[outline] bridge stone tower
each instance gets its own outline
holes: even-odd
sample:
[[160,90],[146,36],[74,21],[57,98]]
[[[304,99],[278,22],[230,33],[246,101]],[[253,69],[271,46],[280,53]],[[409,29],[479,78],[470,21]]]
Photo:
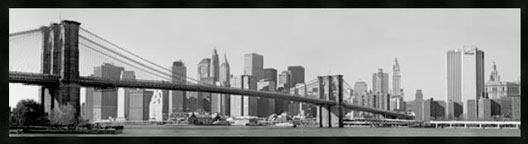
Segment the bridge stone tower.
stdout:
[[60,24],[54,23],[47,27],[41,27],[43,35],[42,56],[41,72],[44,74],[60,75],[60,82],[56,85],[46,85],[41,88],[40,100],[50,120],[51,124],[66,125],[77,124],[80,113],[80,85],[77,81],[79,77],[79,60],[78,37],[80,23],[74,21],[64,20]]
[[342,105],[343,103],[343,75],[334,75],[332,76],[318,76],[319,86],[319,98],[321,99],[335,101],[337,102],[337,105],[322,105],[318,106],[317,113],[317,117],[320,127],[338,127],[343,128],[343,117],[344,109]]

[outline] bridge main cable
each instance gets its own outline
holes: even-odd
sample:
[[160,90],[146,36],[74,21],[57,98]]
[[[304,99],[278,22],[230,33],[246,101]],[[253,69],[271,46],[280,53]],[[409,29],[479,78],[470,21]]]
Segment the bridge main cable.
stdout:
[[33,29],[25,31],[12,33],[9,34],[9,37],[19,36],[20,35],[32,33],[41,31],[41,29],[39,28],[35,29]]
[[[172,76],[168,73],[165,73],[147,65],[139,62],[135,60],[117,52],[96,42],[85,37],[81,35],[79,35],[79,39],[80,38],[89,42],[110,52],[126,59],[136,64],[140,65],[158,73],[166,76],[170,77]],[[199,84],[199,81],[193,80],[196,82]],[[108,56],[107,54],[106,56]]]
[[138,69],[142,71],[158,77],[159,78],[161,78],[165,80],[170,80],[170,77],[168,77],[162,76],[157,74],[144,69],[133,65],[124,61],[120,60],[119,59],[109,55],[85,44],[81,42],[79,42],[79,44],[88,48],[97,52],[106,56],[110,58],[118,61],[125,64]]
[[[123,48],[122,48],[115,44],[93,33],[81,27],[80,29],[86,32],[91,35],[92,35],[101,40],[121,50],[138,58],[161,69],[169,72],[170,73],[172,71],[159,65],[155,63],[141,57]],[[190,80],[203,85],[216,86],[210,84],[193,79],[188,77],[184,77],[178,74],[175,74],[177,77]],[[80,34],[80,38],[81,36],[85,39],[88,40],[97,45],[106,49],[116,54],[117,54],[117,52],[110,50],[109,49],[109,48],[99,45],[101,44],[96,44],[97,43],[81,35]],[[136,61],[134,61],[134,62],[143,66],[145,66],[151,69],[155,69],[151,67],[150,67]],[[119,55],[129,60],[131,59],[129,57],[119,54],[117,55]],[[156,71],[159,72],[161,71]]]

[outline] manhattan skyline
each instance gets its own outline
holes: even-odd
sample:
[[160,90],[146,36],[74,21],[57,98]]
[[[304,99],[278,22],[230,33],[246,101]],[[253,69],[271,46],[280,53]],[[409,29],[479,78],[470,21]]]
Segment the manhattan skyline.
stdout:
[[[491,71],[492,62],[497,63],[502,81],[516,81],[520,75],[520,9],[459,9],[447,10],[443,9],[427,10],[413,9],[409,10],[381,9],[368,10],[364,9],[324,9],[320,10],[286,9],[238,10],[223,9],[173,10],[132,9],[122,10],[111,9],[83,10],[45,9],[36,10],[28,9],[10,9],[10,33],[36,28],[61,19],[69,19],[80,21],[83,27],[94,32],[143,57],[169,68],[174,61],[182,60],[187,67],[187,76],[197,79],[197,65],[202,58],[210,57],[215,47],[222,57],[226,52],[231,71],[234,76],[243,74],[244,53],[256,53],[264,56],[264,68],[274,68],[278,71],[287,70],[288,66],[299,65],[305,67],[307,81],[321,75],[343,74],[346,81],[353,83],[359,80],[365,81],[372,90],[371,76],[380,68],[389,75],[389,83],[392,83],[394,58],[398,58],[401,76],[401,86],[405,91],[405,101],[413,100],[415,89],[423,89],[424,99],[432,97],[436,100],[445,100],[445,53],[449,50],[458,49],[466,45],[475,45],[486,53],[484,66],[486,81]],[[20,97],[37,99],[38,95],[37,86],[33,92],[10,83],[10,106],[14,106]],[[11,92],[24,95],[24,96],[12,96]]]

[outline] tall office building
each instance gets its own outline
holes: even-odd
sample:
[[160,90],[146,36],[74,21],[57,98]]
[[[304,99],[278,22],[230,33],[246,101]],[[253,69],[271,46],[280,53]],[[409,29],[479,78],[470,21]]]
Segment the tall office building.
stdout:
[[293,86],[291,82],[291,75],[289,71],[282,71],[279,75],[278,83],[279,83],[278,87],[282,87],[289,90],[289,88],[291,88]]
[[[124,114],[122,118],[126,119],[130,119],[128,118],[130,105],[129,95],[130,91],[134,89],[132,88],[120,88],[118,89],[122,89],[124,96],[123,94],[124,102],[124,110],[120,112],[118,113],[120,113],[123,112]],[[124,80],[134,80],[136,79],[134,71],[123,71],[121,75],[121,79]],[[117,114],[119,115],[121,114]]]
[[[291,85],[291,81],[290,72],[288,71],[282,71],[281,74],[279,74],[278,82],[277,91],[283,93],[289,93],[289,92]],[[277,99],[275,99],[275,112],[276,114],[280,114],[284,112],[287,112],[288,110],[289,101],[285,100]]]
[[389,110],[389,104],[390,98],[388,92],[389,88],[388,87],[389,83],[388,85],[388,73],[384,73],[382,69],[379,69],[377,73],[373,73],[372,87],[374,87],[372,89],[374,93],[378,98],[376,102],[377,108],[385,110]]
[[[220,72],[219,79],[220,85],[223,87],[230,87],[230,80],[231,76],[230,71],[230,67],[226,56],[224,53],[224,62],[220,65],[220,69],[219,74]],[[220,112],[221,115],[229,115],[230,113],[230,95],[228,94],[221,94],[220,99],[222,106]]]
[[[211,59],[209,58],[203,58],[198,65],[198,77],[200,82],[210,84],[214,84],[214,79],[211,75],[210,71],[211,67]],[[195,112],[196,111],[205,112],[210,112],[210,105],[206,103],[208,101],[210,97],[210,93],[201,92],[197,92],[196,95],[197,95],[194,107]]]
[[199,79],[197,80],[201,80],[203,78],[207,78],[211,76],[210,74],[211,60],[210,58],[203,58],[198,65],[198,77]]
[[291,86],[294,86],[299,83],[304,83],[305,77],[305,71],[304,67],[300,66],[288,66],[288,71],[290,71],[291,81]]
[[393,95],[396,96],[400,96],[401,87],[401,83],[400,79],[401,79],[400,71],[400,67],[398,62],[396,58],[395,60],[395,64],[393,66]]
[[[219,100],[220,100],[218,96],[220,94],[216,93],[200,92],[198,92],[198,99],[201,103],[201,107],[199,107],[205,111],[203,112],[214,113],[219,113],[219,107],[218,109]],[[208,77],[206,78],[202,78],[200,81],[205,84],[211,85],[218,86],[217,83],[214,82],[214,78],[212,77]],[[214,102],[215,106],[212,105]],[[215,108],[213,112],[213,107]]]
[[[91,121],[96,121],[103,120],[111,118],[117,118],[118,97],[118,93],[117,88],[94,88],[93,91],[89,90],[86,96],[86,102],[87,108],[92,107],[92,116]],[[109,63],[105,63],[102,65],[94,68],[94,72],[93,76],[98,78],[102,78],[110,80],[121,80],[121,74],[124,69],[123,67],[119,67]]]
[[[275,113],[275,100],[270,98],[265,98],[259,97],[257,101],[258,105],[257,103],[258,108],[257,111],[257,116],[262,117],[267,117],[270,115]],[[275,82],[272,81],[267,79],[261,79],[257,84],[257,89],[260,91],[265,91],[274,92],[275,90]]]
[[[297,83],[296,85],[291,88],[290,87],[289,94],[296,95],[300,97],[306,97],[307,92],[307,88],[305,84],[303,83]],[[299,102],[292,101],[288,101],[287,106],[287,111],[288,115],[298,115],[302,110],[301,103]]]
[[227,59],[226,55],[224,53],[224,60],[222,64],[220,66],[219,77],[219,81],[221,84],[221,85],[229,87],[231,75],[230,72],[230,66]]
[[[169,110],[169,114],[177,113],[182,112],[186,112],[187,108],[187,98],[186,94],[188,94],[184,91],[171,91],[171,93],[169,99],[169,105],[170,109]],[[173,62],[171,69],[172,69],[172,83],[181,84],[187,84],[187,79],[186,81],[187,75],[187,69],[183,62],[180,60],[181,61],[177,61]]]
[[244,75],[250,75],[255,77],[257,81],[263,78],[263,56],[255,53],[244,54]]
[[210,77],[213,77],[215,82],[218,81],[219,81],[219,69],[220,65],[219,64],[219,60],[216,48],[215,47],[213,54],[211,58],[210,72]]
[[366,105],[367,95],[366,95],[368,91],[368,87],[366,82],[362,81],[358,81],[354,83],[353,97],[354,97],[353,101],[357,102],[358,105],[363,106],[369,106],[367,105]]
[[417,120],[424,120],[424,103],[423,94],[421,89],[417,89],[419,90],[416,90],[415,100],[413,104],[414,108],[415,118]]
[[364,81],[357,81],[359,82],[355,82],[354,87],[354,93],[356,94],[360,94],[368,92],[368,86],[366,82]]
[[[484,52],[480,50],[475,47],[464,47],[464,49],[460,49],[448,51],[446,55],[446,100],[449,101],[458,102],[463,104],[462,109],[463,107],[462,117],[467,120],[468,116],[467,116],[469,108],[466,102],[470,99],[478,101],[484,94]],[[447,114],[449,118],[454,118],[452,111],[449,104],[447,107]]]
[[149,120],[150,116],[150,103],[153,93],[152,91],[141,90],[139,89],[137,90],[131,90],[129,94],[130,95],[129,102],[130,102],[129,115],[128,120],[135,121],[140,121]]
[[153,90],[153,94],[150,101],[149,108],[149,120],[158,121],[162,121],[166,120],[166,108],[168,108],[164,102],[168,100],[168,96],[166,96],[164,90]]
[[[276,86],[278,82],[277,79],[277,70],[273,68],[267,68],[265,69],[264,70],[264,76],[263,78],[275,83],[275,87]],[[273,88],[276,89],[276,87]]]
[[[258,102],[256,97],[252,97],[240,95],[231,95],[230,102],[230,116],[234,117],[239,116],[256,116],[257,114]],[[230,84],[231,82],[231,87],[245,89],[253,90],[257,90],[257,82],[255,77],[250,75],[240,75],[232,78]]]
[[[273,68],[267,68],[265,69],[264,70],[264,75],[263,80],[265,80],[269,81],[264,83],[271,83],[269,84],[271,85],[264,89],[267,91],[275,91],[277,88],[278,83],[277,78],[277,70]],[[276,113],[276,103],[277,99],[268,99],[269,101],[269,105],[267,115]],[[260,85],[259,87],[259,91],[261,89]]]

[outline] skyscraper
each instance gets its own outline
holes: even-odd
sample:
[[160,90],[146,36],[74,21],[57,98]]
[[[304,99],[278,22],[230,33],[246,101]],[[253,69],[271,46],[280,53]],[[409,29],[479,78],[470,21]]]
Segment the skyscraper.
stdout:
[[289,71],[283,71],[283,73],[282,71],[280,75],[279,73],[279,76],[278,87],[282,87],[286,89],[288,89],[292,86],[291,82],[291,78],[290,73]]
[[263,56],[255,53],[244,54],[244,75],[251,75],[255,77],[257,81],[263,78]]
[[149,110],[150,105],[150,101],[153,94],[153,92],[152,91],[140,90],[131,90],[130,93],[130,99],[129,97],[130,102],[129,115],[129,120],[135,121],[136,120],[149,120],[150,112],[149,114],[150,108]]
[[[291,83],[290,72],[288,71],[282,71],[279,75],[277,90],[278,92],[285,93],[289,93],[290,87],[291,87]],[[277,99],[275,99],[275,112],[276,114],[280,114],[288,111],[288,106],[289,102],[285,100]]]
[[377,73],[373,73],[372,88],[373,92],[378,98],[376,104],[379,109],[389,110],[389,104],[390,98],[388,94],[388,73],[383,73],[383,70],[379,68]]
[[[236,117],[237,116],[256,116],[257,114],[258,102],[256,97],[251,97],[240,95],[231,95],[230,102],[230,116]],[[257,90],[257,82],[255,77],[250,75],[239,75],[241,76],[236,76],[232,79],[231,80],[231,86],[235,88],[247,89],[252,90]]]
[[423,94],[421,89],[417,89],[419,90],[416,90],[415,100],[413,104],[414,108],[415,118],[417,120],[424,120],[424,105]]
[[367,96],[368,88],[367,83],[364,81],[356,81],[354,85],[354,92],[353,90],[354,101],[359,105],[364,106],[368,106],[368,94]]
[[210,71],[211,63],[211,59],[209,58],[203,58],[198,65],[198,77],[200,81],[203,78],[207,78],[211,76]]
[[[230,87],[230,77],[231,79],[230,71],[230,67],[226,56],[224,53],[224,62],[220,65],[220,69],[219,74],[220,72],[219,79],[220,85],[224,87]],[[229,115],[230,113],[230,95],[228,94],[221,94],[220,98],[221,98],[220,100],[223,106],[221,107],[220,114],[223,115]]]
[[300,66],[288,66],[288,71],[290,71],[291,81],[291,85],[292,87],[299,83],[304,83],[305,75],[305,71],[304,67]]
[[[214,84],[214,79],[215,78],[211,77],[211,59],[209,58],[203,58],[198,65],[198,73],[199,81],[202,83],[204,83],[212,85]],[[195,107],[196,108],[195,111],[211,112],[207,110],[209,110],[211,106],[207,104],[206,104],[210,97],[210,93],[198,92],[197,93],[197,99]]]
[[[277,77],[277,70],[273,68],[267,68],[265,69],[264,70],[264,79],[268,79],[270,81],[275,83],[275,86],[278,84]],[[277,87],[272,87],[275,89]]]
[[[124,93],[124,118],[127,119],[128,119],[130,105],[129,101],[130,102],[129,98],[130,94],[129,94],[131,90],[134,90],[131,88],[121,88],[119,89],[123,89]],[[123,71],[121,77],[122,80],[134,80],[136,79],[134,71]]]
[[393,66],[393,95],[398,96],[400,95],[400,90],[401,88],[400,83],[401,83],[400,81],[401,77],[400,72],[400,68],[399,64],[397,60],[397,57],[395,60],[395,64]]
[[357,81],[359,82],[355,82],[354,87],[354,93],[358,94],[365,93],[367,92],[368,88],[367,83],[364,81]]
[[[110,118],[117,118],[118,97],[118,93],[117,88],[95,88],[93,91],[93,95],[86,95],[86,99],[92,101],[87,103],[87,105],[92,105],[86,107],[93,107],[92,116],[91,120],[96,121],[102,120]],[[102,65],[94,68],[94,77],[103,78],[110,80],[121,80],[121,74],[124,69],[123,67],[119,67],[109,63],[105,63]]]
[[[268,98],[264,98],[260,97],[262,98],[257,98],[258,104],[257,103],[258,109],[257,116],[262,117],[266,117],[270,115],[275,113],[275,103],[274,99]],[[274,92],[275,90],[275,82],[272,81],[268,79],[261,79],[257,84],[257,89],[260,91],[265,91]]]
[[[475,47],[469,47],[465,46],[464,49],[460,49],[448,51],[446,57],[446,101],[461,102],[463,105],[463,118],[467,118],[468,111],[467,100],[472,99],[478,101],[484,94],[484,51],[479,50]],[[450,105],[447,106],[448,117],[453,117],[452,111]],[[476,106],[478,110],[478,105],[476,105]]]
[[227,59],[226,55],[224,53],[224,60],[222,64],[220,66],[219,77],[219,81],[221,84],[221,85],[225,86],[229,86],[231,74],[230,73],[230,66]]
[[[169,103],[170,107],[169,112],[170,114],[180,112],[186,112],[187,104],[187,99],[186,92],[184,91],[171,91],[171,95],[169,98]],[[173,62],[172,68],[172,83],[182,84],[186,84],[187,82],[186,78],[187,76],[187,71],[186,67],[182,61],[180,60],[181,61],[177,61]]]
[[219,60],[216,48],[215,47],[213,54],[211,58],[210,72],[210,77],[214,77],[213,78],[215,82],[219,81]]

